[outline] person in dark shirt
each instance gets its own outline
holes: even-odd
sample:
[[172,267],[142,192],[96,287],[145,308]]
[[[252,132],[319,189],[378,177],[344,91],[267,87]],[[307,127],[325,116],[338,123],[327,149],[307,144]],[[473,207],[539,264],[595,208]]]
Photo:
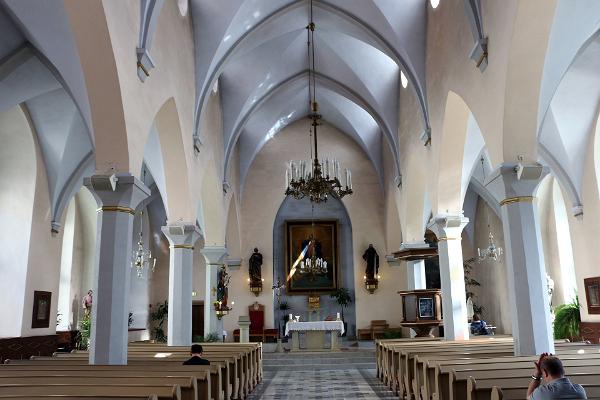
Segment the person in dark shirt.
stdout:
[[542,400],[565,399],[587,399],[586,393],[581,385],[572,383],[565,375],[564,367],[559,358],[547,353],[543,353],[535,364],[535,371],[528,388],[527,395],[527,400]]
[[191,358],[187,360],[182,364],[185,365],[210,365],[210,361],[206,359],[202,358],[203,349],[201,345],[197,344],[193,344],[191,347]]
[[478,314],[474,314],[472,318],[472,321],[470,326],[471,332],[472,334],[479,335],[486,335],[488,334],[486,322],[480,318]]

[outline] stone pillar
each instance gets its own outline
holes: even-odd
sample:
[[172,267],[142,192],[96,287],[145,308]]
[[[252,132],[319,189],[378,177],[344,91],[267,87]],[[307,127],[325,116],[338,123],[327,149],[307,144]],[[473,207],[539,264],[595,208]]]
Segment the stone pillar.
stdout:
[[202,235],[194,223],[186,223],[182,222],[161,227],[162,231],[169,241],[170,247],[169,287],[168,308],[168,346],[190,346],[192,341],[192,301],[193,279],[193,256],[194,244]]
[[218,320],[216,316],[215,310],[213,305],[216,300],[216,292],[218,273],[221,266],[224,265],[224,258],[228,255],[227,250],[224,246],[206,246],[201,250],[206,260],[206,283],[205,292],[204,315],[205,320],[204,325],[205,335],[211,333],[217,333],[220,338],[223,330],[223,327],[222,321]]
[[128,317],[129,307],[128,296],[130,288],[130,270],[132,259],[132,239],[135,210],[141,202],[150,195],[150,191],[141,181],[129,174],[120,174],[115,177],[104,175],[96,175],[84,179],[84,184],[94,196],[98,204],[97,230],[94,272],[94,296],[92,308],[92,321],[90,343],[90,364],[127,364],[128,326]]
[[249,316],[239,316],[238,321],[238,323],[240,331],[240,343],[249,343],[249,332],[250,320]]
[[434,232],[438,239],[438,247],[442,296],[442,301],[444,325],[444,332],[446,340],[465,340],[469,339],[468,323],[464,279],[463,258],[462,254],[461,235],[463,229],[470,220],[462,215],[437,214],[429,223],[428,228]]
[[489,182],[486,186],[500,202],[505,243],[506,265],[508,277],[508,297],[511,309],[512,327],[516,355],[535,355],[544,352],[554,352],[554,344],[546,281],[546,274],[539,222],[534,195],[539,184],[548,171],[536,164],[523,167],[522,173],[518,177],[515,164],[504,164],[490,176]]

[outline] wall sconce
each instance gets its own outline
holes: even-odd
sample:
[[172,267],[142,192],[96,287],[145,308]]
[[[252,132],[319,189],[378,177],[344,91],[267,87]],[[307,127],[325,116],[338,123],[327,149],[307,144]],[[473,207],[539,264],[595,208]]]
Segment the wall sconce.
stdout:
[[378,288],[378,284],[381,277],[382,276],[378,275],[377,276],[373,278],[369,278],[368,279],[366,275],[364,276],[363,276],[365,287],[365,289],[370,293],[368,294],[373,294]]
[[262,292],[263,288],[264,277],[260,281],[256,280],[251,280],[249,277],[247,280],[249,285],[250,291],[253,293],[258,297],[261,292]]
[[[233,308],[223,304],[222,303],[221,301],[216,301],[212,304],[214,304],[215,312],[218,320],[221,320],[223,316],[225,316],[229,314],[229,313]],[[234,303],[232,301],[232,307]]]

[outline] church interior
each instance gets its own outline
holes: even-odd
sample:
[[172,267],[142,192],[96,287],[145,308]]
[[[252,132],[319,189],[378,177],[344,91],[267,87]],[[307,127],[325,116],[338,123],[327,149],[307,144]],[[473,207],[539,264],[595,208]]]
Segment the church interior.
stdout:
[[[0,398],[195,399],[381,398],[419,400],[446,399],[526,399],[536,361],[544,352],[558,355],[571,381],[582,385],[589,398],[600,398],[600,270],[595,252],[600,236],[600,0],[0,0],[0,285]],[[210,365],[184,366],[192,344],[199,344]]]

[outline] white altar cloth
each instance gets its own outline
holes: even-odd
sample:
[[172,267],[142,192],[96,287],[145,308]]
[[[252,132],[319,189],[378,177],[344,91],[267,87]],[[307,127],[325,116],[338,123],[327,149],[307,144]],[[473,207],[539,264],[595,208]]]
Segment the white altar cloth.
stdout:
[[285,336],[288,336],[290,331],[339,331],[342,336],[344,333],[344,326],[343,321],[316,321],[314,322],[287,322],[285,329]]

